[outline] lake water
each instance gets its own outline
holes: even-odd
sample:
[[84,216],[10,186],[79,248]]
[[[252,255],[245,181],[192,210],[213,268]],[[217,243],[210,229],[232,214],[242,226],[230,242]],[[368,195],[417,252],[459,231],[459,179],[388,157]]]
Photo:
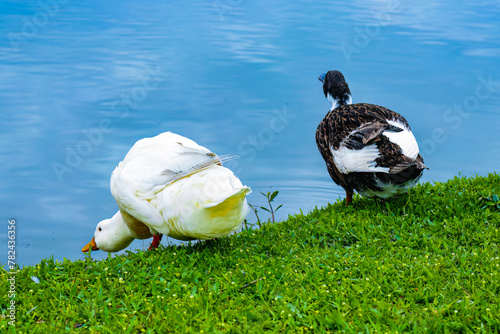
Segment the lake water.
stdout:
[[[44,0],[36,1],[2,1],[0,35],[0,91],[1,113],[0,152],[1,189],[0,194],[2,264],[7,263],[7,220],[16,219],[16,263],[27,266],[48,257],[82,259],[81,247],[91,239],[97,222],[112,216],[118,208],[109,190],[110,173],[136,141],[168,130],[188,137],[219,154],[239,155],[239,159],[227,164],[253,192],[248,202],[264,206],[265,200],[259,192],[280,190],[275,203],[284,205],[276,215],[282,219],[291,214],[321,206],[344,197],[344,191],[331,180],[314,141],[315,128],[331,106],[324,97],[318,75],[335,68],[344,72],[355,101],[379,104],[403,114],[411,125],[428,167],[421,181],[444,181],[456,175],[483,175],[500,169],[500,3],[496,1],[380,1],[253,1],[233,0],[197,1],[158,4],[154,1],[90,1]],[[129,249],[145,248],[150,240],[134,242]],[[108,255],[98,251],[92,255],[101,258]],[[262,210],[261,219],[269,218]],[[252,212],[248,220],[255,222]]]

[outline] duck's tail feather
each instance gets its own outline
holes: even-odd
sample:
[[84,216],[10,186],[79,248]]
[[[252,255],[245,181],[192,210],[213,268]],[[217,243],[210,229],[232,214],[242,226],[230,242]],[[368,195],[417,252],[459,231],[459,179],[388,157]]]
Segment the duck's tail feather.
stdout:
[[222,197],[222,198],[215,200],[213,200],[209,203],[207,203],[206,208],[212,208],[219,205],[224,204],[234,204],[234,200],[239,200],[251,193],[251,188],[247,187],[248,186],[244,186],[240,188],[235,188],[233,193],[231,195]]

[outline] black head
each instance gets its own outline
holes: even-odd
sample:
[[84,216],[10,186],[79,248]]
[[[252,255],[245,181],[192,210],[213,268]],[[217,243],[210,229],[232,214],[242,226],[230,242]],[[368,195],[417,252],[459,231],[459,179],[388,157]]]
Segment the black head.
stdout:
[[322,75],[318,78],[323,84],[323,90],[326,98],[331,99],[333,104],[335,102],[339,106],[344,105],[348,103],[351,97],[351,93],[343,75],[340,71],[332,70]]

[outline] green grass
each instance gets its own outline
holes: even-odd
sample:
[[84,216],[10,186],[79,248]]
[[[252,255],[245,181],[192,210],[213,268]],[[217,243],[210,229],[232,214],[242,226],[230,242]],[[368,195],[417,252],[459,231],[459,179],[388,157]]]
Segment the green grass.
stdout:
[[[366,333],[403,332],[426,333],[500,333],[500,205],[500,176],[495,173],[486,177],[456,178],[447,182],[418,185],[407,194],[385,202],[355,197],[353,206],[346,207],[343,201],[309,213],[291,216],[284,222],[263,225],[260,230],[247,230],[207,245],[203,243],[127,254],[97,262],[93,260],[63,261],[43,260],[40,264],[23,268],[17,275],[16,333],[55,333],[59,332],[106,333],[254,333],[265,332],[322,333],[327,332]],[[14,333],[14,327],[8,325],[9,318],[1,318],[0,332]],[[7,271],[0,272],[2,291],[7,291]],[[7,300],[3,298],[1,314],[6,315]],[[31,276],[40,278],[39,285],[32,281]]]

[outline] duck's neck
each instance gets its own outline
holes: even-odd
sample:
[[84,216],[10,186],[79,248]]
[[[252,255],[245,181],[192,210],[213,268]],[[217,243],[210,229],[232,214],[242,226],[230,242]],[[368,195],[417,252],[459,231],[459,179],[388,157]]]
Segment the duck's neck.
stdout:
[[111,219],[114,235],[115,235],[120,239],[127,240],[131,239],[135,239],[135,234],[134,236],[128,225],[124,220],[124,218],[119,210]]
[[334,98],[329,92],[327,95],[328,102],[329,100],[332,104],[332,106],[330,110],[331,111],[341,106],[345,105],[352,104],[352,99],[351,95],[344,95],[341,97]]

